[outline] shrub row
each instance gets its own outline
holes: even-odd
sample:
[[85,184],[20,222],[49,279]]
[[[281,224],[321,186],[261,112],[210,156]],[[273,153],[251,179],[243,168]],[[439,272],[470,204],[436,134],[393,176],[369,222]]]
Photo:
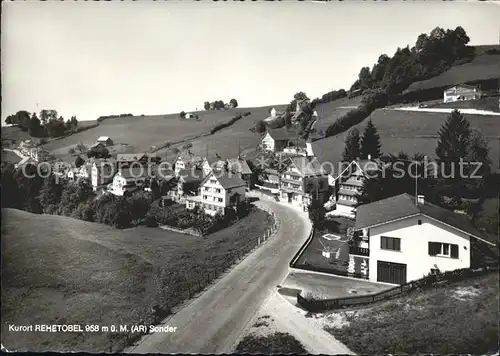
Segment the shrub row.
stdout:
[[243,117],[243,115],[239,114],[231,119],[227,122],[223,123],[217,125],[211,129],[210,134],[213,134],[218,131],[222,130],[222,129],[230,126]]

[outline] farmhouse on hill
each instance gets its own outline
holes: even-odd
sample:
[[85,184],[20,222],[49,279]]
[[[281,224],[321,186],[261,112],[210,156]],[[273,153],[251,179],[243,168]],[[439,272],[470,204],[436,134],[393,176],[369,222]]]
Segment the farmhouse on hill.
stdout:
[[237,175],[234,174],[229,171],[221,171],[216,173],[212,172],[202,180],[200,187],[198,196],[186,198],[186,209],[193,209],[197,206],[199,206],[204,210],[206,214],[214,215],[218,213],[224,215],[227,209],[236,207],[245,200],[246,182]]
[[99,143],[101,143],[106,146],[110,146],[113,145],[113,142],[111,138],[107,136],[102,136],[98,138],[96,142]]
[[472,86],[464,84],[460,84],[449,88],[444,91],[443,96],[443,101],[444,103],[460,101],[471,100],[476,100],[481,98],[482,94],[479,88]]
[[[465,215],[455,213],[430,203],[426,201],[424,196],[411,197],[407,193],[359,206],[357,210],[355,228],[358,235],[350,251],[348,272],[354,273],[356,268],[361,271],[361,275],[371,281],[400,284],[419,279],[430,273],[450,271],[457,269],[474,267],[480,265],[484,256],[492,253],[491,248],[496,245],[485,238],[484,234],[476,229]],[[365,264],[367,268],[358,268]]]
[[263,136],[261,140],[261,146],[264,150],[274,152],[278,152],[283,151],[284,148],[288,146],[289,141],[293,141],[297,139],[299,135],[295,129],[291,129],[285,127],[278,129],[271,129],[266,132]]

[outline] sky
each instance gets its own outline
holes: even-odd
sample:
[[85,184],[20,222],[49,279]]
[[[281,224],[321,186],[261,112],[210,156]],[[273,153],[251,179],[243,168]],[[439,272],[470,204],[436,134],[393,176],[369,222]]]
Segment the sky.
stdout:
[[186,2],[169,1],[107,2],[47,2],[32,1],[28,2],[2,2],[1,44],[2,86],[2,126],[6,116],[21,110],[38,112],[42,109],[54,109],[66,119],[75,114],[79,120],[94,120],[101,115],[125,113],[142,114],[161,114],[196,110],[206,101],[238,99],[240,107],[260,106],[289,103],[295,92],[303,91],[312,98],[340,88],[348,89],[363,66],[372,67],[381,53],[392,55],[398,47],[413,46],[419,33],[428,33],[437,26],[447,29],[461,25],[469,36],[471,45],[497,44],[500,36],[500,5],[486,2],[365,2],[351,1],[323,3],[286,1],[276,2]]

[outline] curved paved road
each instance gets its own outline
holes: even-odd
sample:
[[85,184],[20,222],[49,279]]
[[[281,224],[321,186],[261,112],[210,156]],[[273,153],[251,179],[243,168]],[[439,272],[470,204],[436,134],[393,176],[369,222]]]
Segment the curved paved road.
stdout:
[[288,264],[298,250],[307,239],[311,226],[305,215],[292,208],[266,199],[255,203],[273,209],[281,221],[280,227],[276,235],[251,254],[227,274],[196,299],[169,319],[163,324],[178,328],[175,333],[155,333],[145,336],[137,346],[124,350],[128,353],[203,353],[230,353],[243,332],[254,315],[265,300],[288,273]]

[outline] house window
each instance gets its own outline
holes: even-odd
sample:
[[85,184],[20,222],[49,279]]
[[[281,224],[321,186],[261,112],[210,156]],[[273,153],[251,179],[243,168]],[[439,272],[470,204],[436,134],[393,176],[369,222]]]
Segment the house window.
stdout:
[[203,199],[206,200],[207,200],[208,196],[207,195],[203,195]]
[[418,225],[422,225],[422,220],[419,219],[418,221]]
[[218,202],[221,203],[223,202],[223,199],[222,198],[218,198]]
[[221,193],[221,189],[218,189],[217,187],[216,192],[217,193]]
[[212,184],[216,184],[217,182],[217,180],[215,179],[211,179],[210,182]]
[[209,191],[210,188],[208,187],[204,187],[205,192],[206,191]]
[[400,251],[401,250],[400,245],[400,238],[387,237],[383,236],[381,238],[381,249],[388,250]]
[[454,258],[458,258],[458,245],[454,244],[443,243],[433,242],[429,242],[428,245],[428,252],[430,256],[449,257]]

